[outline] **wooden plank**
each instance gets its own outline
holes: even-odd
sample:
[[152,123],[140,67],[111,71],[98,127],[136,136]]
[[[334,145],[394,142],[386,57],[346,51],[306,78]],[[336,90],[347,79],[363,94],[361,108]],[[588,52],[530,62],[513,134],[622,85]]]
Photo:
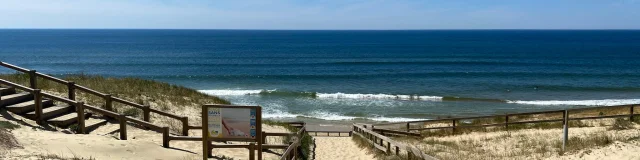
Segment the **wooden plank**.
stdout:
[[93,106],[87,105],[85,103],[85,108],[92,111],[97,112],[97,113],[102,114],[115,119],[119,119],[119,116],[121,116],[117,113],[109,111]]
[[512,124],[519,124],[534,123],[538,123],[553,122],[560,122],[564,120],[562,119],[554,119],[550,120],[543,120],[529,121],[525,121],[511,122],[507,123],[511,125]]
[[181,116],[165,112],[155,109],[151,108],[149,108],[149,111],[157,114],[165,116],[176,119],[180,120],[181,119],[185,117]]
[[425,130],[440,129],[446,129],[455,128],[452,126],[447,126],[445,127],[438,127],[424,128],[413,128],[409,130]]
[[5,62],[0,62],[0,65],[10,69],[16,70],[17,71],[26,73],[30,71],[29,70],[24,68],[19,67]]
[[69,99],[57,96],[47,93],[43,93],[45,92],[41,93],[42,96],[53,100],[55,101],[59,101],[69,104],[74,104],[78,102]]
[[31,93],[35,92],[34,91],[34,89],[20,85],[6,80],[0,79],[0,83],[1,83],[8,86],[21,90]]
[[107,95],[106,94],[90,89],[86,87],[82,86],[76,84],[75,87],[76,89],[93,95],[103,98]]
[[142,120],[137,119],[129,116],[125,116],[125,117],[127,121],[133,122],[139,125],[150,128],[155,131],[162,132],[163,132],[163,127],[152,124],[148,122],[146,122]]
[[[596,119],[613,118],[625,117],[629,117],[630,115],[628,114],[624,114],[626,115],[619,115],[603,116],[587,117],[571,118],[568,119],[570,120],[579,120]],[[640,114],[635,114],[632,116],[640,115]]]
[[[387,153],[386,148],[384,146],[380,146],[380,145],[374,142],[367,138],[363,135],[359,133],[355,132],[354,133],[354,134],[359,136],[365,140],[370,143],[376,148],[381,151]],[[390,141],[389,143],[391,143]]]
[[176,136],[170,135],[169,138],[170,140],[185,141],[202,141],[202,137],[197,137],[181,136]]
[[36,75],[43,78],[44,79],[50,80],[61,84],[66,84],[64,85],[68,84],[68,81],[64,80],[48,75],[38,72],[36,72]]
[[112,99],[113,101],[121,103],[127,105],[141,109],[145,106],[140,104],[139,104],[129,101],[126,100],[121,98],[116,97],[112,97]]
[[384,129],[373,129],[373,131],[378,131],[386,133],[400,134],[414,136],[422,136],[418,133],[414,133],[401,131],[390,130]]

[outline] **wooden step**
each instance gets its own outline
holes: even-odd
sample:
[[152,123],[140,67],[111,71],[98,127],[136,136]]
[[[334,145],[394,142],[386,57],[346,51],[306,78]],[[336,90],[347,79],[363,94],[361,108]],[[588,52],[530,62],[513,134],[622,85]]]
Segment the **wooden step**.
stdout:
[[24,92],[20,93],[18,93],[7,95],[0,97],[1,103],[0,107],[1,106],[7,106],[20,103],[31,100],[33,100],[34,97],[30,93]]
[[[42,113],[43,115],[43,120],[47,120],[64,115],[69,113],[74,112],[74,107],[67,104],[63,104],[61,105],[57,105],[45,108]],[[35,111],[33,111],[26,114],[25,117],[32,119],[36,118],[35,117]]]
[[14,94],[16,93],[15,88],[0,88],[0,95],[2,96],[7,95]]
[[[49,123],[62,128],[65,128],[72,124],[76,123],[78,119],[78,117],[77,113],[73,112],[74,113],[70,113],[51,119],[47,120]],[[85,113],[85,119],[89,118],[92,115],[89,113]]]
[[104,119],[100,119],[90,118],[85,121],[85,125],[87,133],[88,133],[98,128],[99,127],[108,123],[108,121]]
[[[8,110],[16,114],[22,114],[34,111],[35,109],[35,100],[30,100],[28,101],[7,106],[6,105],[7,110]],[[53,106],[53,101],[49,100],[43,100],[42,103],[43,110],[48,107]]]

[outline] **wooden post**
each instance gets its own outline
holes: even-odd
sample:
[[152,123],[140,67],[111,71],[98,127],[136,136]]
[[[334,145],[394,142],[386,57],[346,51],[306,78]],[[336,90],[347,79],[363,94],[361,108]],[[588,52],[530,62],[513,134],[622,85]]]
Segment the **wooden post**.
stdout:
[[163,147],[165,148],[169,148],[170,146],[169,141],[170,141],[169,137],[170,139],[169,134],[169,127],[163,127]]
[[353,136],[352,135],[352,132],[354,131],[349,131],[349,137]]
[[202,115],[201,121],[202,127],[203,125],[202,131],[202,135],[203,139],[202,144],[203,142],[203,160],[207,160],[209,156],[210,155],[211,155],[210,145],[210,141],[208,139],[209,136],[208,129],[207,111],[207,107],[206,106],[202,106],[201,117]]
[[410,150],[411,149],[407,149],[407,152],[408,160],[413,160],[413,155]]
[[454,120],[456,119],[452,120],[452,131],[454,135],[456,131],[456,120]]
[[566,146],[568,138],[568,123],[569,119],[568,110],[564,110],[563,115],[563,145],[562,147],[563,151],[566,151]]
[[29,70],[28,75],[29,73],[30,83],[30,87],[33,89],[37,89],[37,77],[36,70]]
[[249,144],[249,149],[248,147],[249,151],[249,160],[255,160],[255,142],[254,144],[253,142]]
[[387,153],[390,154],[391,154],[391,143],[389,142],[387,142]]
[[74,104],[78,115],[78,128],[77,128],[80,134],[86,134],[85,118],[84,109],[84,103],[82,102],[78,102]]
[[188,136],[189,132],[188,132],[189,130],[188,117],[183,117],[182,120],[183,126],[182,131],[182,135],[184,136]]
[[109,111],[113,111],[112,100],[112,96],[111,94],[107,94],[104,96],[105,102],[105,109]]
[[119,115],[120,129],[120,139],[123,140],[127,140],[127,135],[126,116],[124,115]]
[[632,123],[634,120],[634,105],[631,105],[630,110],[630,117],[629,118]]
[[509,123],[508,125],[509,121],[509,116],[507,113],[505,116],[505,130],[508,131],[508,129]]
[[298,141],[297,143],[296,141],[295,146],[293,149],[293,159],[295,160],[299,159],[297,158],[298,156]]
[[42,124],[42,108],[43,110],[42,103],[42,99],[41,90],[39,89],[35,89],[33,93],[34,98],[35,114],[35,119],[37,124]]
[[150,122],[150,105],[144,105],[143,108],[143,120],[147,122]]
[[409,132],[410,132],[410,123],[407,123],[406,126],[406,131]]
[[396,155],[400,155],[400,150],[398,146],[396,146],[395,149]]
[[263,144],[267,144],[266,141],[266,132],[262,131],[264,132],[261,132],[261,137],[262,135],[261,142]]
[[71,81],[70,80],[67,84],[68,90],[68,98],[72,100],[75,100],[76,96],[75,95],[75,82]]

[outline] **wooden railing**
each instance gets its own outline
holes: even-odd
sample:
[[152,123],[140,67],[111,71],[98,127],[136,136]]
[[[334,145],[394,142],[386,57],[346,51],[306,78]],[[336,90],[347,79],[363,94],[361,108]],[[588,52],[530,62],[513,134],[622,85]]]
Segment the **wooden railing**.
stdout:
[[[401,125],[405,126],[405,130],[407,133],[411,131],[433,130],[440,129],[451,129],[455,133],[457,128],[493,127],[504,126],[507,131],[510,125],[533,123],[560,122],[564,122],[566,117],[567,121],[576,120],[598,119],[609,118],[624,118],[628,117],[630,121],[633,121],[635,116],[638,116],[639,114],[634,113],[634,107],[640,106],[640,105],[636,104],[630,105],[606,106],[583,108],[578,108],[563,110],[541,111],[536,112],[518,113],[499,115],[469,117],[453,118],[439,119],[415,121],[377,124],[372,125],[372,127],[394,125]],[[608,115],[584,117],[577,117],[571,118],[570,116],[572,112],[579,112],[591,110],[601,109],[624,108],[629,107],[629,114]],[[550,114],[554,114],[557,113],[563,113],[563,117],[556,119],[533,120],[525,121],[510,121],[510,117],[531,115]],[[460,120],[470,120],[485,119],[487,118],[492,118],[505,119],[502,123],[485,124],[477,125],[460,125]],[[448,123],[451,125],[436,127],[427,127],[425,128],[423,124],[420,124],[421,127],[417,128],[412,128],[411,125],[417,123],[429,123],[434,122]]]
[[39,124],[43,124],[42,113],[42,104],[43,98],[46,98],[68,104],[75,107],[75,109],[78,115],[78,123],[77,121],[78,128],[77,133],[83,134],[87,133],[86,129],[85,120],[85,109],[113,118],[119,121],[120,127],[119,132],[121,140],[127,140],[127,123],[130,122],[139,126],[153,130],[159,132],[163,134],[163,146],[168,148],[169,146],[170,135],[168,127],[164,127],[158,126],[154,124],[134,118],[130,117],[97,107],[85,104],[85,103],[74,100],[67,98],[61,97],[47,93],[42,92],[38,89],[34,89],[17,84],[6,80],[0,79],[0,84],[4,85],[33,94],[35,103],[35,121]]
[[[93,95],[97,96],[105,100],[105,107],[106,111],[114,112],[112,102],[116,102],[139,109],[143,110],[143,122],[150,122],[150,113],[153,113],[181,121],[182,125],[182,136],[188,136],[188,129],[202,129],[200,128],[194,128],[193,126],[189,126],[188,117],[173,114],[150,108],[149,105],[145,105],[136,103],[117,97],[113,97],[109,94],[104,93],[79,85],[74,82],[61,79],[32,70],[27,69],[3,62],[0,62],[0,66],[1,66],[21,72],[26,73],[29,77],[29,83],[31,91],[26,91],[34,94],[34,99],[37,99],[39,94],[33,92],[41,92],[38,88],[37,77],[41,78],[55,82],[67,86],[68,90],[68,100],[76,100],[76,90]],[[107,116],[114,119],[126,119],[112,114],[104,114]],[[36,113],[41,112],[43,108],[37,108],[41,106],[36,105]],[[129,117],[129,121],[136,121],[136,119]],[[93,111],[92,108],[86,108]],[[39,115],[37,113],[37,118]],[[99,113],[101,111],[97,111]]]
[[[338,131],[320,130],[309,130],[306,132],[310,134],[308,135],[312,135],[313,132],[313,136],[317,136],[334,137],[351,137],[352,135],[352,131]],[[337,135],[332,136],[331,133],[337,133]],[[325,134],[317,134],[319,133],[327,133]]]
[[353,128],[353,134],[359,136],[364,139],[371,144],[377,149],[389,155],[394,154],[399,156],[403,154],[403,152],[406,153],[408,159],[410,160],[417,159],[432,160],[437,158],[425,154],[420,150],[414,146],[405,144],[394,140],[385,136],[368,129],[364,126],[360,126],[354,123]]
[[282,155],[280,159],[283,160],[297,160],[300,156],[304,156],[306,155],[305,153],[301,153],[302,149],[301,148],[302,141],[304,134],[306,131],[306,127],[303,126],[297,133],[295,133],[296,136],[294,137],[285,151]]

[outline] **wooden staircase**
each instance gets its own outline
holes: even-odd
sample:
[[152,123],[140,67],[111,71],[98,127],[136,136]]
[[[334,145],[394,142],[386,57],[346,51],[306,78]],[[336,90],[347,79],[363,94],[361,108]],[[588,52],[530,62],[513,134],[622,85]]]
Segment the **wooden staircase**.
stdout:
[[[8,88],[0,88],[0,108],[4,108],[8,111],[28,119],[36,120],[36,115],[35,110],[36,106],[33,94],[26,92],[16,92],[15,88]],[[41,105],[42,107],[42,122],[62,128],[66,128],[77,123],[79,119],[74,106],[62,103],[56,103],[52,100],[46,99],[42,99]],[[98,127],[107,123],[107,120],[90,118],[92,114],[88,113],[85,113],[85,125],[88,132]]]

